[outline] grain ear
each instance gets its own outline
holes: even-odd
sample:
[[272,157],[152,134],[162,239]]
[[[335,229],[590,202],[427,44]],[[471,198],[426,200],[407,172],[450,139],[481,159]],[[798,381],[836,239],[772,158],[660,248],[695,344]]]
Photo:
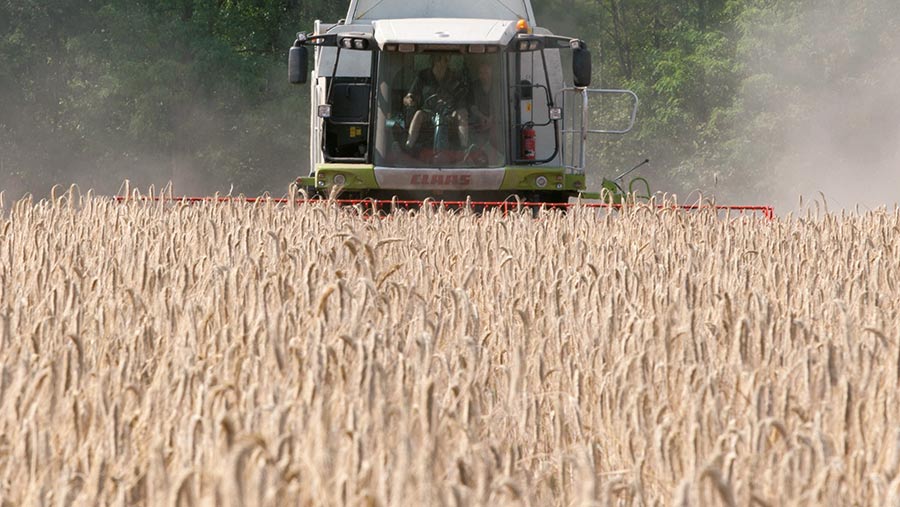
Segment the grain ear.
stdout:
[[126,183],[122,203],[71,188],[48,201],[21,200],[10,204],[0,223],[0,493],[2,506],[42,504],[297,505],[698,505],[897,505],[900,500],[900,396],[896,389],[900,371],[900,210],[834,215],[824,206],[818,217],[769,220],[673,210],[674,200],[628,205],[618,210],[523,213],[454,213],[438,207],[379,216],[327,202],[150,203]]

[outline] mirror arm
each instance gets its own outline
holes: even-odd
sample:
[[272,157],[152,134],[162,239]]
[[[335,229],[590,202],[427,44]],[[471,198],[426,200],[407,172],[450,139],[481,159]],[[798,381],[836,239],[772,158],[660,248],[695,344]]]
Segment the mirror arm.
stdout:
[[534,35],[531,34],[527,35],[521,35],[517,38],[514,38],[513,41],[524,39],[531,40],[537,40],[541,41],[541,49],[574,49],[576,48],[587,49],[586,43],[582,40],[566,36],[550,35],[542,35],[544,34]]
[[294,43],[294,47],[303,46],[320,46],[324,47],[329,46],[337,46],[337,34],[332,33],[328,34],[314,35],[310,35],[303,32],[297,33],[297,38]]
[[583,44],[583,41],[569,37],[552,35],[544,35],[543,37],[545,41],[545,48],[550,49],[568,49],[573,47],[573,43],[577,42]]

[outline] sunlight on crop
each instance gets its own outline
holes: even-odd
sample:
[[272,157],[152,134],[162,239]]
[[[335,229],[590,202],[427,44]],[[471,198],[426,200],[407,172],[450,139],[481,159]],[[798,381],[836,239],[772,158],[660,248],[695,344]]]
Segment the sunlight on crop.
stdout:
[[635,207],[618,212],[575,209],[567,213],[518,214],[411,211],[378,218],[328,205],[117,203],[106,198],[69,195],[43,202],[18,201],[0,219],[0,499],[6,505],[491,505],[739,506],[896,505],[900,500],[900,211],[764,219]]

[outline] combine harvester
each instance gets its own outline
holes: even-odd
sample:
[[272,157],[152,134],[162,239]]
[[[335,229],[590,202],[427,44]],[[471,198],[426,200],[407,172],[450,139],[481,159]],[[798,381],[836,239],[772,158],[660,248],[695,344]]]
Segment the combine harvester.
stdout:
[[[292,84],[306,83],[308,74],[308,48],[315,49],[311,77],[310,176],[297,179],[298,186],[311,195],[328,195],[337,187],[344,199],[417,200],[427,196],[446,201],[502,202],[512,195],[528,201],[552,204],[567,203],[570,197],[588,197],[583,163],[587,124],[566,128],[565,106],[580,105],[583,120],[591,94],[622,94],[634,99],[630,126],[616,133],[626,133],[633,125],[637,109],[637,97],[629,91],[588,89],[591,78],[591,57],[583,41],[555,35],[535,26],[530,0],[465,0],[454,2],[431,0],[352,0],[346,19],[334,24],[317,22],[312,34],[301,33],[290,52],[289,74]],[[569,62],[564,70],[564,51]]]
[[[379,210],[381,206],[421,207],[424,202],[445,206],[471,205],[481,209],[492,206],[569,207],[572,202],[601,201],[587,206],[618,206],[633,195],[635,182],[646,193],[637,198],[651,200],[649,185],[640,177],[626,185],[621,177],[603,181],[601,192],[588,192],[586,176],[586,144],[590,136],[625,134],[634,127],[639,98],[629,90],[591,89],[591,55],[583,40],[556,35],[536,25],[531,0],[351,0],[346,19],[333,23],[315,22],[313,33],[300,33],[289,53],[289,82],[311,85],[309,175],[296,179],[296,187],[310,199],[333,198],[348,205],[363,202]],[[603,98],[614,98],[631,107],[622,126],[611,129],[591,128],[590,103]],[[724,210],[772,214],[768,207],[719,207]]]
[[[643,183],[644,198],[651,199],[649,185],[639,177],[626,186],[620,178],[604,180],[602,192],[588,192],[585,171],[588,136],[628,133],[634,126],[639,98],[629,90],[591,89],[591,56],[583,40],[556,35],[536,25],[531,0],[352,0],[346,18],[332,24],[316,21],[313,33],[300,33],[289,55],[289,80],[295,84],[311,83],[309,176],[298,178],[296,184],[310,197],[337,196],[342,202],[387,201],[419,207],[425,197],[447,205],[473,204],[567,207],[573,199],[602,200],[603,206],[621,204],[636,183]],[[631,101],[627,124],[615,129],[591,128],[590,101],[612,95]],[[720,207],[761,213],[771,218],[769,207]],[[310,74],[310,47],[313,54]]]

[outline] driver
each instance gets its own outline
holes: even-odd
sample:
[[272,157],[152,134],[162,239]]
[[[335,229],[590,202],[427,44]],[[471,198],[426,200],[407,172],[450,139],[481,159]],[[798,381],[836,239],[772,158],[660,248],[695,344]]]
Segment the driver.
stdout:
[[441,100],[448,102],[451,111],[451,116],[457,123],[460,142],[464,146],[469,146],[468,110],[460,102],[467,94],[464,80],[455,75],[449,68],[450,55],[441,53],[432,56],[432,66],[419,72],[409,91],[403,100],[405,106],[417,109],[409,126],[409,133],[406,143],[407,150],[413,148],[417,142],[424,124],[429,118],[429,114],[422,109],[423,106],[434,107],[432,101]]

